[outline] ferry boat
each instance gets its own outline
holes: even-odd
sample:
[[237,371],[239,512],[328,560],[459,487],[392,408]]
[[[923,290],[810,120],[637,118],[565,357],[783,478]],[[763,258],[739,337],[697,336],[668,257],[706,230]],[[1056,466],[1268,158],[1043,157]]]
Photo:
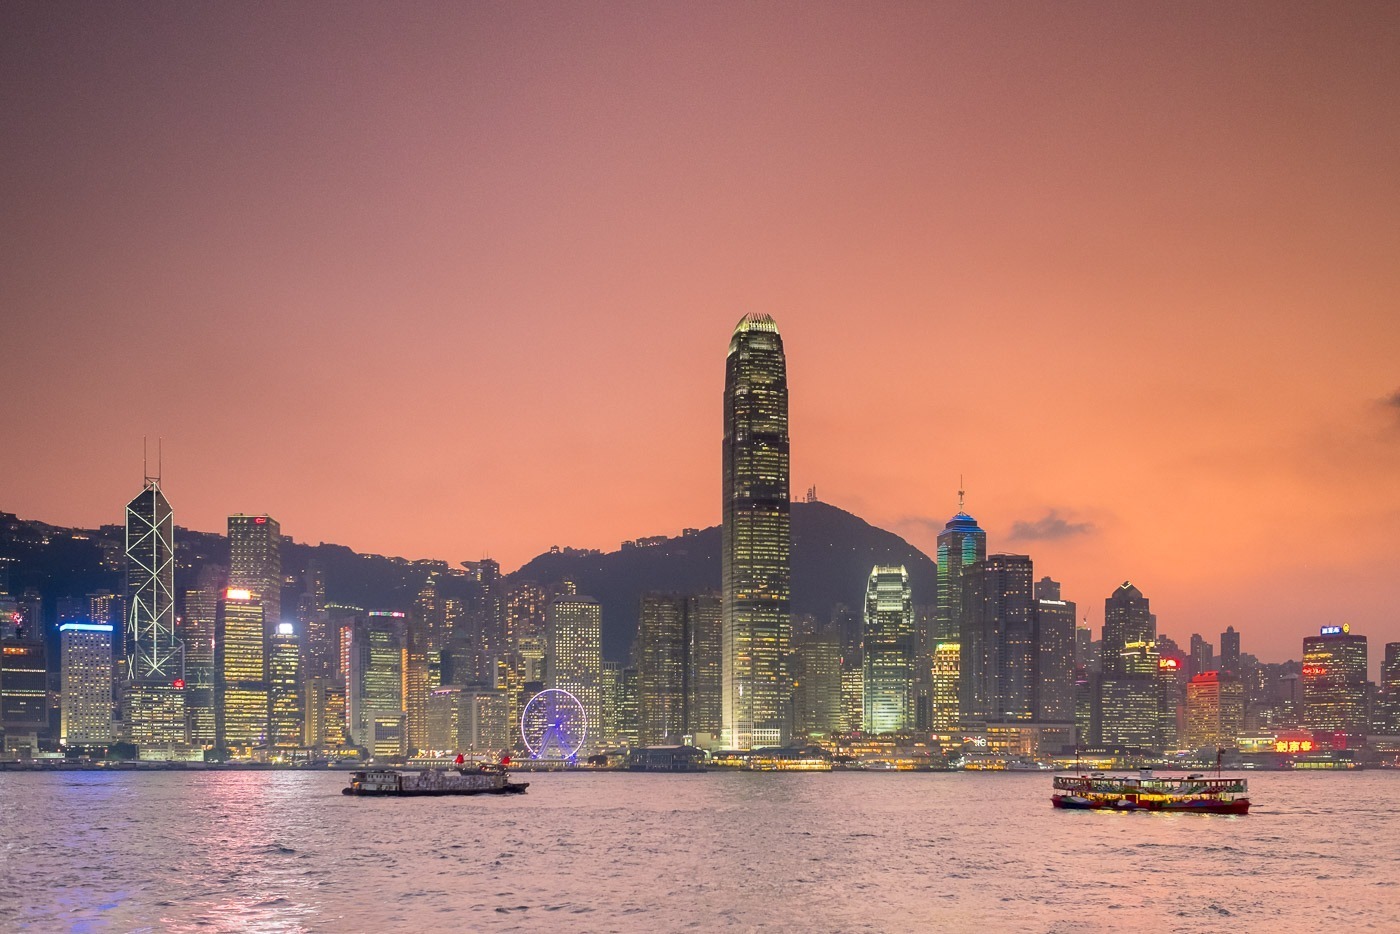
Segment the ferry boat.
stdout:
[[374,769],[352,772],[349,786],[341,790],[344,795],[372,796],[433,796],[525,793],[530,783],[512,783],[502,767],[482,767],[475,769],[446,770],[430,768],[419,771],[401,771],[393,769]]
[[1181,778],[1160,778],[1145,770],[1140,776],[1105,776],[1101,773],[1055,777],[1052,803],[1055,808],[1207,813],[1247,815],[1250,806],[1246,780],[1241,778],[1209,778],[1196,774]]

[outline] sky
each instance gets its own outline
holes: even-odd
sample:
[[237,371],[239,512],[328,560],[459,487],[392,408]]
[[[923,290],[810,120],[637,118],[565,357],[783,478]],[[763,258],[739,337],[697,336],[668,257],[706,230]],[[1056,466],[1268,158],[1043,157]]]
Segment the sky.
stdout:
[[1302,636],[1343,620],[1371,638],[1373,660],[1400,629],[1400,4],[1356,3],[73,4],[0,4],[0,331],[3,337],[0,509],[65,526],[116,522],[142,482],[142,437],[163,438],[163,481],[181,526],[220,531],[229,512],[270,512],[293,538],[409,557],[496,558],[512,569],[553,544],[614,549],[621,540],[719,523],[724,356],[732,326],[748,311],[776,317],[789,358],[793,484],[933,551],[936,533],[956,509],[960,476],[992,550],[1029,554],[1097,628],[1106,596],[1125,579],[1143,589],[1168,636],[1243,630],[1243,649],[1270,661],[1299,657]]

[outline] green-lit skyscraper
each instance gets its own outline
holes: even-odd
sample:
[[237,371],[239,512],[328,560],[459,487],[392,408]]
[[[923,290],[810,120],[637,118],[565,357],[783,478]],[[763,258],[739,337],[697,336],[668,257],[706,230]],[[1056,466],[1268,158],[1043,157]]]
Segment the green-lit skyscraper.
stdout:
[[914,647],[914,613],[908,573],[904,566],[892,567],[877,566],[872,569],[868,582],[864,615],[864,653],[863,730],[876,734],[903,730],[913,727]]
[[783,744],[789,735],[790,699],[784,664],[790,636],[790,485],[787,378],[783,344],[774,320],[766,314],[748,314],[736,325],[727,356],[724,404],[722,592],[723,668],[723,744],[738,749]]

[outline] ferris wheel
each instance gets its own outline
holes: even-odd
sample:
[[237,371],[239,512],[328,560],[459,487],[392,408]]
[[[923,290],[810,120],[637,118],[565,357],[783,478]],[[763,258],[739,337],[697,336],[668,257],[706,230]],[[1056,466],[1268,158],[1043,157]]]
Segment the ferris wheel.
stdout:
[[564,689],[550,688],[539,692],[527,703],[522,713],[520,725],[522,740],[533,759],[574,759],[582,747],[587,734],[587,718],[582,705],[574,695]]

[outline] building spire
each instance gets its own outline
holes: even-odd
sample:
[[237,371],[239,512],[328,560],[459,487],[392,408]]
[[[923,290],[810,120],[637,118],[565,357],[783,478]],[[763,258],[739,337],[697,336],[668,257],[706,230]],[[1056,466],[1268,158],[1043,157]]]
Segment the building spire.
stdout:
[[965,487],[963,475],[960,473],[959,488],[958,492],[959,500],[959,511],[960,513],[964,511],[964,507]]

